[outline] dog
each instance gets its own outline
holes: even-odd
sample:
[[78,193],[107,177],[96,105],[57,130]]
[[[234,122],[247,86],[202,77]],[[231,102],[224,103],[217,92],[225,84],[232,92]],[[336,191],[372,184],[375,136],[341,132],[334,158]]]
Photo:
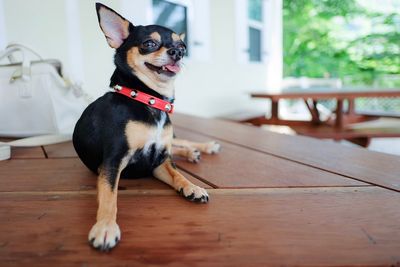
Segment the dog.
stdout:
[[135,26],[112,9],[97,2],[96,7],[99,25],[105,36],[109,46],[115,49],[114,61],[116,68],[110,80],[110,87],[114,88],[114,92],[107,92],[87,107],[76,124],[73,135],[73,145],[82,162],[92,171],[98,174],[97,189],[98,206],[96,222],[91,229],[88,236],[90,244],[99,250],[106,251],[115,247],[121,238],[120,229],[116,221],[118,184],[120,177],[135,177],[149,174],[169,185],[190,201],[204,203],[209,202],[209,196],[205,189],[195,185],[185,178],[176,167],[172,159],[173,154],[185,157],[192,162],[198,162],[201,152],[210,154],[219,152],[220,146],[217,142],[197,143],[173,138],[173,130],[168,113],[173,109],[174,81],[181,68],[181,62],[186,52],[184,34],[179,35],[168,28],[156,25]]

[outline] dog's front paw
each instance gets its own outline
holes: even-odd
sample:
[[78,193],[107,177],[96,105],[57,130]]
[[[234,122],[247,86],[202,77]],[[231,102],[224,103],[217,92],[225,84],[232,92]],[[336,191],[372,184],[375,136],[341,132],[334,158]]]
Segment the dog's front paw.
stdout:
[[209,197],[207,191],[204,189],[200,187],[193,184],[188,184],[188,185],[184,187],[179,189],[179,193],[187,199],[191,201],[196,202],[206,203],[209,201]]
[[214,154],[219,153],[221,149],[221,145],[218,143],[214,141],[212,141],[207,143],[206,144],[206,148],[205,153],[210,154]]
[[192,163],[198,163],[200,161],[201,157],[201,152],[199,150],[195,149],[189,149],[187,155],[187,160]]
[[100,220],[92,227],[89,233],[89,242],[93,247],[102,251],[107,251],[111,249],[116,246],[119,241],[121,237],[120,227],[114,221],[110,221]]

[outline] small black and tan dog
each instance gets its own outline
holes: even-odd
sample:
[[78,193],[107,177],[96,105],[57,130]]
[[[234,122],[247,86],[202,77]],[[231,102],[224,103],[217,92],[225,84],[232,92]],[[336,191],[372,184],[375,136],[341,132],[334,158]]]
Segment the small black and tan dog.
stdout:
[[[168,114],[171,110],[174,93],[174,80],[181,67],[181,61],[186,51],[183,35],[179,35],[164,27],[155,25],[143,26],[135,26],[111,9],[97,2],[96,6],[99,23],[109,45],[116,50],[114,60],[116,68],[111,78],[111,87],[115,88],[115,92],[108,92],[87,107],[75,127],[73,138],[73,144],[80,158],[89,169],[98,174],[98,202],[97,221],[89,232],[89,240],[93,247],[103,250],[109,250],[117,244],[121,237],[120,229],[116,222],[118,184],[120,177],[140,176],[150,174],[169,185],[191,201],[205,203],[209,200],[206,190],[188,181],[177,169],[172,160],[173,153],[182,156],[193,162],[198,161],[201,152],[212,154],[218,152],[220,145],[214,142],[196,143],[173,138],[173,130]],[[121,93],[121,89],[125,90],[125,95]],[[140,100],[140,95],[146,98]]]

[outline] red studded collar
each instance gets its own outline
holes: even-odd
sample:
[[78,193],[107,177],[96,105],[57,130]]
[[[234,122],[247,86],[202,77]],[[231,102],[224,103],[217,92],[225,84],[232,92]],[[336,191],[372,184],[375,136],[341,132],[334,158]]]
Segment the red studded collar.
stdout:
[[165,100],[158,98],[137,90],[118,85],[116,85],[112,88],[114,88],[115,92],[126,96],[130,98],[131,99],[138,101],[147,105],[154,108],[164,111],[168,113],[172,113],[173,111],[174,105],[171,103]]

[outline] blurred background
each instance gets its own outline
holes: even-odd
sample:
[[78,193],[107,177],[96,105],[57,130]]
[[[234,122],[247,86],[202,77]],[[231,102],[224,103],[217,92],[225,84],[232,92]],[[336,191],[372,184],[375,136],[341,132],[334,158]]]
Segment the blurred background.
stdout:
[[[265,101],[251,99],[249,93],[255,91],[275,92],[291,86],[309,89],[314,83],[325,83],[336,88],[363,87],[380,89],[400,88],[400,0],[204,0],[103,0],[102,3],[114,9],[134,24],[160,24],[172,28],[178,33],[185,32],[188,49],[184,70],[176,82],[176,111],[200,116],[230,118],[236,114],[248,114],[267,110],[269,104]],[[95,98],[101,96],[108,88],[109,78],[113,71],[113,51],[107,44],[97,22],[94,0],[0,0],[0,50],[10,43],[16,42],[30,46],[45,58],[55,58],[63,61],[65,74],[73,80],[82,84],[83,89]],[[400,99],[357,99],[356,109],[400,113]],[[303,102],[285,99],[281,116],[308,116]],[[321,103],[329,110],[335,110],[335,101],[326,100]]]
[[[189,50],[185,63],[184,71],[177,80],[176,91],[176,111],[205,116],[219,116],[254,106],[254,102],[250,100],[247,92],[279,82],[282,76],[282,1],[230,1],[189,0],[179,1],[147,0],[106,0],[101,2],[115,10],[136,25],[161,24],[172,28],[178,32],[186,32]],[[83,88],[95,97],[102,95],[107,88],[110,77],[114,69],[113,60],[113,50],[108,45],[98,25],[94,0],[34,0],[30,1],[18,0],[0,0],[0,50],[12,41],[28,45],[44,57],[61,59],[64,64],[64,72],[73,80],[82,82]]]
[[[220,1],[198,0],[105,0],[101,2],[119,12],[134,24],[161,24],[172,28],[177,32],[186,32],[189,51],[185,63],[185,72],[178,78],[176,91],[178,111],[205,116],[222,116],[240,111],[266,108],[261,104],[248,98],[248,92],[259,90],[279,90],[285,77],[299,78],[299,83],[308,83],[304,77],[317,78],[338,78],[343,85],[365,85],[386,88],[400,86],[400,0],[230,0]],[[94,5],[96,1],[62,0],[0,0],[0,50],[13,41],[33,47],[45,58],[56,58],[62,60],[66,74],[75,81],[82,83],[84,89],[95,97],[103,95],[114,67],[112,61],[113,50],[109,48],[98,26]],[[369,109],[400,110],[400,101],[378,100],[360,103],[358,107]]]

